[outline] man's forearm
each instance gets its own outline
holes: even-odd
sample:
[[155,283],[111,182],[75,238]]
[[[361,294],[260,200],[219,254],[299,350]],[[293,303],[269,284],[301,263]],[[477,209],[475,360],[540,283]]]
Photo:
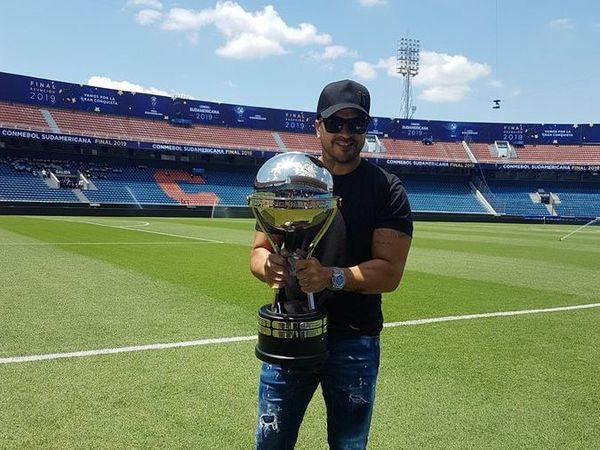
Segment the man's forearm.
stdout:
[[373,259],[352,267],[344,268],[346,276],[346,285],[344,289],[350,291],[359,292],[365,294],[374,294],[394,291],[399,285],[404,271],[404,267],[397,267],[388,261],[381,259]]

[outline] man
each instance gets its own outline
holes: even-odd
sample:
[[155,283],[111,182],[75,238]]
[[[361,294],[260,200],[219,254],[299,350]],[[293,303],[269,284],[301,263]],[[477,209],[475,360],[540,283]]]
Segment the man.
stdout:
[[[297,278],[303,292],[312,293],[328,314],[328,358],[321,366],[306,368],[290,368],[264,363],[261,371],[259,390],[259,420],[256,437],[258,449],[290,449],[294,447],[305,410],[316,388],[320,382],[327,410],[328,440],[331,449],[366,449],[375,395],[375,387],[379,365],[379,335],[382,328],[381,293],[394,291],[402,278],[410,246],[413,227],[408,199],[399,179],[360,157],[369,121],[370,95],[366,87],[349,79],[327,84],[319,97],[315,127],[322,146],[321,160],[333,175],[334,194],[342,198],[340,208],[332,224],[310,258],[296,262]],[[283,288],[289,272],[286,257],[274,253],[264,232],[256,231],[250,262],[252,274],[274,288]]]

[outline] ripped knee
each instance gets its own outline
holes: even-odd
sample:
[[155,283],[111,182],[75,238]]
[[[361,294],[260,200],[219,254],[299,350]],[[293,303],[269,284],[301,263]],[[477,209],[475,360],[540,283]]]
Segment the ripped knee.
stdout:
[[366,404],[370,403],[370,401],[364,398],[362,395],[358,394],[350,394],[349,397],[349,401],[353,404]]
[[277,415],[272,413],[268,413],[260,416],[260,426],[263,431],[268,431],[279,432],[279,423]]

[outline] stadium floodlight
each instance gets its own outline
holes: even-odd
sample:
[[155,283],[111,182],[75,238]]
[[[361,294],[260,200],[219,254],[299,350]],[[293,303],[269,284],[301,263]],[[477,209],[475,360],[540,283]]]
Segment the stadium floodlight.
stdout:
[[397,54],[397,72],[403,76],[404,80],[404,84],[401,105],[400,117],[407,119],[412,118],[416,108],[412,103],[412,98],[411,79],[419,74],[420,56],[420,42],[418,39],[402,38],[398,41]]

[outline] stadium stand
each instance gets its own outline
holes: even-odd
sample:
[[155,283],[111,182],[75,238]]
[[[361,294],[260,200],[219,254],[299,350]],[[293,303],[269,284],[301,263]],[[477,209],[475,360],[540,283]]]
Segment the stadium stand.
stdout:
[[497,156],[493,150],[493,144],[476,143],[472,143],[468,145],[479,163],[504,163],[508,162],[515,163],[556,164],[600,164],[600,146],[596,145],[584,145],[580,146],[566,145],[531,145],[521,146],[515,149],[516,157],[512,158],[508,158]]
[[401,177],[409,195],[409,200],[411,204],[411,208],[416,211],[487,214],[488,212],[484,206],[478,201],[469,184],[469,179],[464,177],[441,177],[434,175],[411,175],[403,174]]
[[247,204],[247,196],[252,193],[252,188],[257,169],[251,166],[234,166],[212,165],[208,167],[202,183],[196,183],[189,180],[179,184],[184,194],[192,196],[211,194],[214,200],[207,204],[217,203],[227,205],[236,205],[238,206]]
[[499,213],[504,214],[520,216],[547,216],[552,215],[543,203],[533,201],[531,195],[541,186],[530,181],[523,181],[515,180],[505,181],[489,180],[488,185],[495,197],[495,207]]
[[171,126],[167,120],[143,119],[90,112],[75,111],[62,109],[46,109],[56,124],[59,130],[53,130],[44,117],[41,109],[26,105],[20,105],[0,102],[0,122],[2,126],[9,128],[14,127],[40,131],[50,131],[70,134],[119,139],[147,139],[151,138],[156,141],[172,144],[179,143],[199,146],[236,148],[281,151],[280,147],[270,131],[250,129],[237,129],[214,126],[197,126],[186,128]]
[[0,102],[0,127],[15,128],[28,130],[47,131],[51,131],[49,126],[42,113],[41,109],[33,106],[4,102]]
[[[106,204],[151,205],[245,205],[247,196],[251,193],[256,167],[249,165],[244,166],[208,164],[204,176],[192,175],[189,170],[133,165],[124,162],[107,164],[87,159],[76,160],[37,159],[2,157],[0,161],[0,202],[16,201]],[[600,183],[563,182],[524,180],[487,180],[488,191],[482,193],[494,207],[496,213],[521,216],[556,216],[595,217],[600,216]],[[407,188],[413,211],[470,214],[491,214],[475,193],[471,176],[403,173],[399,175]],[[89,179],[90,185],[87,189],[65,189],[51,183],[42,175],[42,171],[53,173],[68,173],[79,178],[80,174]],[[553,197],[552,205],[548,206],[535,199],[535,193],[542,188]]]
[[425,160],[451,161],[458,162],[471,162],[461,142],[452,142],[412,141],[386,138],[382,140],[389,156],[394,156],[402,159]]
[[26,158],[15,159],[5,158],[0,158],[0,201],[55,202],[79,202],[78,197],[69,189],[51,189],[45,181],[42,175],[42,171],[44,167],[63,168],[56,163],[49,161],[45,162],[39,161],[31,161]]
[[559,146],[547,145],[536,145],[538,146],[527,145],[517,149],[517,160],[520,162],[533,162],[543,164],[551,163],[560,164],[600,164],[600,146],[581,146],[563,145]]
[[49,111],[63,133],[77,133],[92,134],[104,137],[127,139],[151,139],[171,144],[182,143],[212,147],[245,148],[268,150],[281,150],[270,132],[261,130],[245,129],[232,129],[214,126],[172,127],[167,120],[141,119],[130,117],[112,116],[104,114],[53,109]]
[[160,205],[179,204],[177,200],[169,196],[154,179],[154,170],[144,166],[137,167],[122,165],[122,166],[98,169],[95,165],[90,167],[91,179],[96,188],[95,190],[86,190],[84,193],[91,203],[132,204],[153,204]]
[[186,205],[205,205],[219,203],[219,198],[212,192],[204,192],[190,193],[184,191],[183,186],[189,184],[204,184],[205,180],[203,177],[194,175],[184,170],[156,169],[154,172],[154,179],[164,192],[172,199]]
[[[211,165],[204,176],[193,175],[189,170],[162,168],[152,168],[145,165],[132,166],[125,163],[99,163],[89,160],[37,160],[2,158],[0,162],[0,201],[86,202],[97,204],[178,205],[212,205],[216,204],[235,205],[245,205],[247,196],[251,193],[256,169],[252,166],[229,166]],[[60,171],[75,174],[78,181],[80,173],[90,181],[90,187],[86,189],[65,189],[44,181],[42,170],[54,173]],[[80,191],[80,196],[76,195],[75,191]]]
[[321,153],[321,147],[319,142],[313,134],[286,132],[278,132],[287,150],[305,151],[306,153],[317,154]]
[[[256,113],[254,109],[228,105],[198,106],[194,114],[215,113],[217,120],[204,121],[179,104],[178,109],[165,106],[157,118],[145,117],[147,105],[134,114],[122,109],[112,114],[90,104],[72,106],[78,90],[94,98],[94,88],[68,85],[69,97],[54,90],[52,96],[63,101],[50,104],[32,104],[28,96],[0,100],[0,202],[62,203],[80,205],[104,205],[186,207],[201,205],[245,205],[258,167],[269,157],[278,152],[301,151],[319,155],[322,147],[311,130],[310,115],[290,113],[298,122],[278,122],[275,112]],[[433,136],[425,120],[409,124],[412,131],[426,130],[423,139],[405,138],[394,132],[402,128],[398,125],[370,136],[375,144],[362,154],[398,174],[405,183],[414,212],[472,215],[512,215],[522,217],[600,217],[600,144],[589,145],[600,140],[591,124],[578,128],[578,134],[565,128],[536,126],[546,143],[531,140],[525,145],[505,141],[479,142],[453,141],[455,136],[472,137],[472,133]],[[134,101],[156,102],[157,98],[138,94]],[[548,136],[559,136],[563,144],[550,144]],[[522,128],[509,125],[509,133],[520,133]],[[380,126],[399,122],[379,121]],[[571,141],[562,141],[561,136],[571,136]],[[43,89],[55,89],[46,82]],[[55,135],[38,135],[34,132],[51,133]],[[4,77],[23,78],[3,73]],[[274,122],[266,122],[272,113]],[[582,145],[564,145],[577,141]]]
[[578,183],[575,185],[568,183],[565,185],[560,185],[550,189],[556,194],[560,201],[560,203],[554,205],[558,215],[562,216],[583,217],[587,217],[591,218],[600,217],[600,186],[583,186]]

